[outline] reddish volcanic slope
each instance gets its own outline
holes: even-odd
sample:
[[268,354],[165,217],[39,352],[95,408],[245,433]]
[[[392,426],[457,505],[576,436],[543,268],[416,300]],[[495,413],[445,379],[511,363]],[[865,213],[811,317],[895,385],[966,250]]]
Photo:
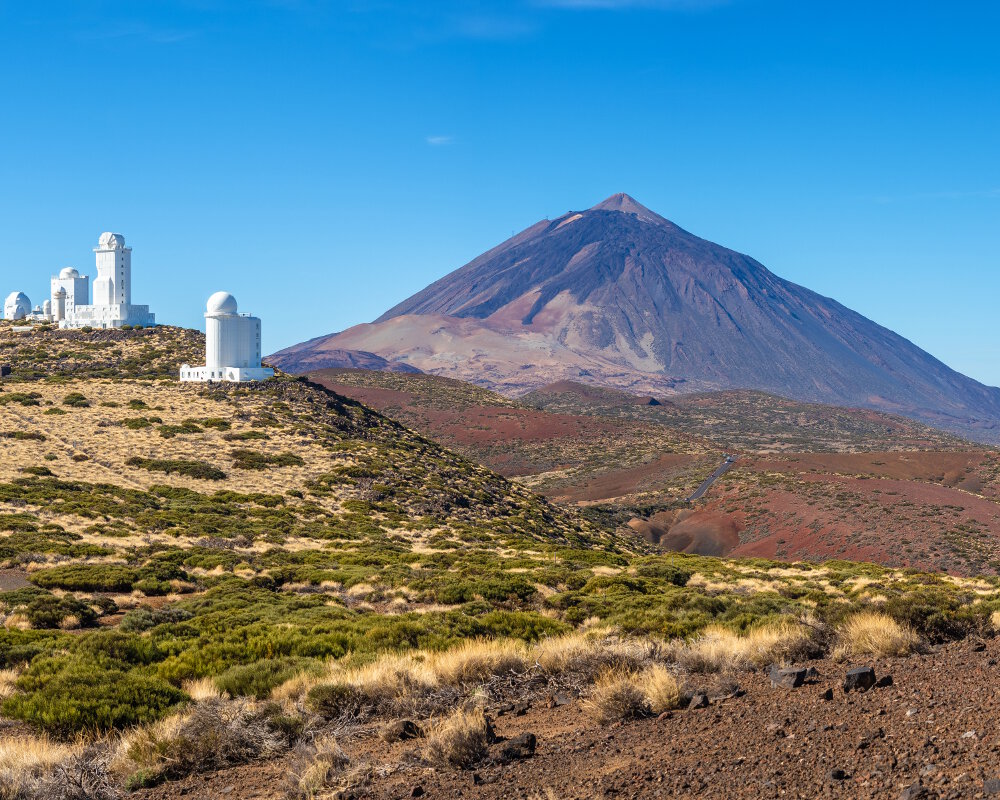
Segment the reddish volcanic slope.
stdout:
[[888,410],[991,441],[1000,437],[1000,392],[960,375],[898,335],[831,300],[777,277],[753,259],[695,236],[623,195],[616,195],[590,209],[539,222],[389,310],[375,322],[283,350],[269,360],[291,373],[342,364],[332,350],[362,351],[430,373],[464,379],[516,396],[558,380],[576,380],[655,395],[711,389],[754,388],[799,400]]

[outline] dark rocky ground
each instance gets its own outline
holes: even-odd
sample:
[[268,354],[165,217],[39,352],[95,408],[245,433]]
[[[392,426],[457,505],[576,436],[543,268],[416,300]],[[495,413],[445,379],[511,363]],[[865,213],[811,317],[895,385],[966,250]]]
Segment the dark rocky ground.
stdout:
[[[375,798],[556,798],[563,800],[590,798],[846,798],[1000,798],[1000,749],[1000,639],[981,643],[969,640],[914,657],[871,661],[879,677],[892,675],[892,685],[846,695],[841,688],[848,665],[825,660],[811,663],[820,675],[797,689],[773,688],[765,672],[735,677],[745,694],[711,703],[706,709],[674,711],[664,717],[602,727],[587,716],[578,700],[552,709],[537,701],[524,716],[505,714],[496,718],[496,732],[507,739],[529,731],[538,737],[534,757],[504,765],[485,763],[473,770],[434,770],[421,765],[414,741],[387,745],[375,736],[343,738],[341,743],[356,764],[366,762],[375,767],[375,779],[364,796]],[[176,798],[284,798],[289,759],[190,778],[133,795],[144,800],[172,800]],[[725,681],[707,677],[703,686],[712,695]]]

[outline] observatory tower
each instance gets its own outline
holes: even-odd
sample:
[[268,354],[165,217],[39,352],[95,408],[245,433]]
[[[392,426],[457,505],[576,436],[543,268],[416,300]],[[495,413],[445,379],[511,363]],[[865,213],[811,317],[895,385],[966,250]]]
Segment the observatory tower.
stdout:
[[79,328],[88,326],[98,328],[119,328],[125,325],[155,326],[155,318],[146,305],[131,305],[131,248],[126,246],[124,236],[118,233],[106,232],[101,234],[98,245],[94,250],[98,275],[93,284],[93,304],[87,304],[87,289],[86,278],[80,278],[76,270],[64,269],[58,278],[52,280],[52,306],[57,307],[55,294],[60,287],[67,292],[65,317],[58,321],[62,328]]
[[210,296],[206,308],[206,365],[201,367],[181,366],[180,381],[206,382],[211,381],[226,381],[235,382],[264,380],[274,375],[274,370],[261,367],[261,322],[259,318],[238,313],[237,301],[231,293],[220,291]]

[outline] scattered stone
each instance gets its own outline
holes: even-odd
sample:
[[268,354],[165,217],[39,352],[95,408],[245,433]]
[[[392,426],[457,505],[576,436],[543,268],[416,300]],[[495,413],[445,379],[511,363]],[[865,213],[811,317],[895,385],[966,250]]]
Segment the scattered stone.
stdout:
[[514,704],[513,712],[515,716],[523,716],[527,714],[531,707],[530,703],[526,701],[523,701],[518,703]]
[[811,666],[806,670],[806,678],[809,680],[815,680],[820,678],[821,676],[818,670],[815,667]]
[[834,696],[833,688],[827,688],[824,692],[822,697],[824,701],[832,701]]
[[688,705],[688,709],[700,709],[708,707],[710,703],[708,696],[702,692],[698,692],[693,695]]
[[833,781],[841,781],[845,780],[850,776],[842,769],[838,768],[831,770],[828,774],[829,779]]
[[806,679],[807,675],[807,670],[803,668],[788,668],[782,669],[773,664],[770,670],[770,677],[772,688],[778,688],[793,689],[802,686]]
[[847,672],[843,686],[844,692],[858,691],[863,692],[875,686],[876,682],[875,670],[871,667],[859,667],[850,670]]
[[671,719],[673,716],[673,712],[668,710],[669,711],[665,711],[658,715],[657,721],[663,721]]
[[411,790],[410,796],[414,798],[422,797],[425,792],[421,785],[417,785]]
[[473,785],[479,786],[484,784],[483,779],[479,773],[473,773],[472,777]]
[[919,708],[911,708],[906,711],[906,717],[910,718],[919,714]]
[[974,730],[970,730],[962,734],[962,739],[974,739],[978,738],[978,733]]
[[572,702],[572,698],[568,694],[556,692],[548,697],[548,708],[554,708],[570,704]]
[[900,796],[900,800],[929,800],[932,796],[928,790],[917,781],[905,788]]
[[885,688],[893,685],[894,681],[892,675],[886,675],[881,678],[875,684],[877,688]]
[[537,741],[535,734],[528,732],[520,735],[506,742],[501,752],[501,759],[505,761],[511,761],[527,759],[533,756],[535,752]]
[[1000,796],[1000,778],[991,778],[985,780],[983,786],[984,794],[988,796]]
[[424,733],[420,726],[410,720],[397,720],[386,725],[382,731],[382,737],[384,741],[391,742],[408,740],[423,737]]
[[981,652],[985,651],[987,646],[985,642],[981,640],[977,640],[973,642],[972,648],[973,652]]

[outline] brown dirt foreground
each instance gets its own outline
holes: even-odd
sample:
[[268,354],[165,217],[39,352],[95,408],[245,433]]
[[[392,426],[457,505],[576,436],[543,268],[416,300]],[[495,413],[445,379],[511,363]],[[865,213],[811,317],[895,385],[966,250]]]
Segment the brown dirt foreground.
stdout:
[[[1000,776],[1000,640],[978,643],[971,640],[938,648],[927,655],[871,661],[879,677],[892,675],[893,685],[845,695],[840,687],[848,665],[825,660],[812,662],[821,676],[797,689],[773,689],[764,672],[737,676],[744,695],[714,702],[706,709],[673,711],[664,718],[635,721],[618,726],[600,726],[586,715],[579,700],[551,709],[538,702],[523,716],[497,716],[496,733],[505,738],[529,731],[539,737],[534,758],[506,765],[486,764],[475,770],[434,770],[421,765],[413,741],[387,745],[375,737],[341,740],[354,763],[370,763],[378,776],[364,798],[530,798],[566,800],[588,798],[885,798],[915,800],[1000,797],[989,781]],[[284,798],[289,759],[198,776],[131,795],[138,800],[172,800],[176,798]],[[822,697],[832,687],[833,700]]]

